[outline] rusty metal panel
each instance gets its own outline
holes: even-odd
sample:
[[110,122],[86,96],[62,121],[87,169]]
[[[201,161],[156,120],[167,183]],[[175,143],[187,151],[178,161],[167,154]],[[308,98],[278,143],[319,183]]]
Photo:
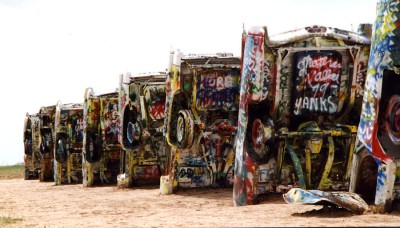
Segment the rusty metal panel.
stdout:
[[92,87],[85,90],[85,98],[83,110],[83,121],[84,125],[83,136],[82,170],[83,176],[83,186],[86,187],[92,186],[98,184],[117,184],[117,176],[120,170],[121,150],[121,146],[119,142],[121,122],[119,113],[118,96],[118,90],[109,92],[94,93]]
[[233,184],[234,149],[239,95],[240,75],[239,71],[240,59],[228,53],[222,53],[211,55],[191,55],[185,56],[179,52],[175,52],[173,57],[174,61],[170,68],[170,72],[167,82],[167,91],[165,132],[170,150],[170,158],[167,170],[167,175],[161,179],[161,191],[165,194],[171,194],[179,188],[196,187],[227,187]]
[[83,103],[77,103],[63,104],[58,100],[55,116],[55,130],[54,153],[54,168],[55,172],[54,179],[56,185],[71,183],[82,183],[82,154],[83,132]]
[[358,33],[321,26],[312,26],[290,31],[270,37],[266,27],[255,27],[243,36],[243,53],[240,94],[239,117],[236,146],[234,196],[234,205],[256,204],[258,195],[273,192],[284,192],[294,187],[325,190],[346,190],[349,185],[349,176],[356,136],[356,127],[361,110],[362,92],[370,44],[370,39],[363,30]]
[[161,175],[166,172],[167,154],[168,148],[165,147],[166,143],[163,133],[165,113],[166,85],[167,72],[152,72],[133,75],[129,73],[120,76],[120,86],[119,101],[121,121],[121,129],[120,140],[123,150],[120,174],[118,178],[118,186],[123,187],[130,187],[139,185],[159,183]]

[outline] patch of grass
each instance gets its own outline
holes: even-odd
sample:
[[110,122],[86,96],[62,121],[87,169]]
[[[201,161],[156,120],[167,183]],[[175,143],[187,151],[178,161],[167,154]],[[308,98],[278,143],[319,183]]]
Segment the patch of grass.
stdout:
[[20,222],[23,220],[20,218],[13,218],[10,216],[0,216],[0,226],[3,225],[10,224],[14,224],[18,222]]
[[0,166],[0,179],[14,179],[23,178],[24,176],[24,165],[22,164],[15,164],[17,165],[5,166]]

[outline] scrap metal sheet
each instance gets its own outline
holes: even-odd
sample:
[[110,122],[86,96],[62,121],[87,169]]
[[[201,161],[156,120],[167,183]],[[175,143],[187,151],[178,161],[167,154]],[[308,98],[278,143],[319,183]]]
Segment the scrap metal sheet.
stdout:
[[361,214],[368,209],[368,204],[358,195],[354,193],[346,192],[328,192],[317,190],[306,190],[298,188],[293,188],[282,196],[287,203],[298,204],[306,204],[327,205],[332,204],[342,208],[344,208],[352,212],[357,214]]

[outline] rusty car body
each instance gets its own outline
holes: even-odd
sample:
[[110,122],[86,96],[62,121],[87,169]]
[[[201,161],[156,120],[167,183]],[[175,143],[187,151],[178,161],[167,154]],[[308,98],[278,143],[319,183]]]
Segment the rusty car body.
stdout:
[[56,185],[68,183],[82,183],[82,154],[83,132],[83,103],[75,103],[63,104],[59,100],[56,107],[55,120],[54,163],[54,180]]
[[240,59],[229,53],[183,55],[180,51],[171,54],[171,63],[169,75],[167,81],[167,95],[165,117],[165,135],[170,149],[169,156],[169,162],[166,175],[161,178],[160,189],[163,194],[172,194],[180,188],[205,187],[227,187],[233,185],[233,172],[235,152],[235,139],[239,100],[240,69]]
[[313,26],[301,28],[270,36],[266,27],[254,27],[242,36],[242,66],[235,167],[234,192],[234,204],[239,206],[257,203],[260,195],[271,192],[285,192],[294,187],[305,189],[334,190],[348,189],[351,164],[360,112],[370,46],[370,25],[361,25],[358,33],[324,26]]
[[36,179],[39,177],[40,169],[40,162],[39,139],[39,119],[38,114],[32,114],[26,113],[24,124],[23,136],[24,150],[24,180],[31,179]]
[[120,75],[119,103],[119,107],[121,119],[121,129],[120,140],[123,150],[121,173],[118,177],[118,186],[123,187],[129,187],[141,185],[158,184],[161,176],[166,171],[167,153],[166,142],[163,135],[165,111],[166,87],[167,72],[152,72],[147,73],[134,74],[128,73]]
[[83,186],[86,187],[92,186],[96,184],[117,184],[117,176],[120,171],[120,164],[121,146],[119,142],[120,128],[120,119],[118,105],[118,90],[94,93],[93,88],[87,88],[85,92],[84,107],[84,123],[82,164],[83,180]]
[[52,106],[42,106],[39,111],[38,116],[39,114],[39,137],[40,159],[40,168],[39,179],[42,183],[42,181],[54,181],[54,172],[53,168],[54,158],[54,145],[55,137],[54,139],[55,129],[55,118],[56,106],[54,105]]

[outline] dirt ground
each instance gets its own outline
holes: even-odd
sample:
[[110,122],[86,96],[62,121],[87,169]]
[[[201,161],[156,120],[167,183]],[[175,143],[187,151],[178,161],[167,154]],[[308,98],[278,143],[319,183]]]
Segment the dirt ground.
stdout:
[[389,214],[375,214],[366,211],[363,215],[356,215],[342,209],[332,209],[311,205],[290,205],[285,203],[281,195],[271,195],[258,205],[238,207],[232,207],[232,189],[196,189],[182,190],[173,195],[161,195],[157,186],[126,189],[119,189],[114,186],[101,186],[90,188],[84,188],[80,185],[69,185],[55,186],[53,182],[41,183],[37,180],[9,179],[0,181],[0,217],[12,218],[14,223],[0,224],[0,226],[21,227],[218,227],[295,226],[390,226],[400,226],[400,211],[395,211]]

